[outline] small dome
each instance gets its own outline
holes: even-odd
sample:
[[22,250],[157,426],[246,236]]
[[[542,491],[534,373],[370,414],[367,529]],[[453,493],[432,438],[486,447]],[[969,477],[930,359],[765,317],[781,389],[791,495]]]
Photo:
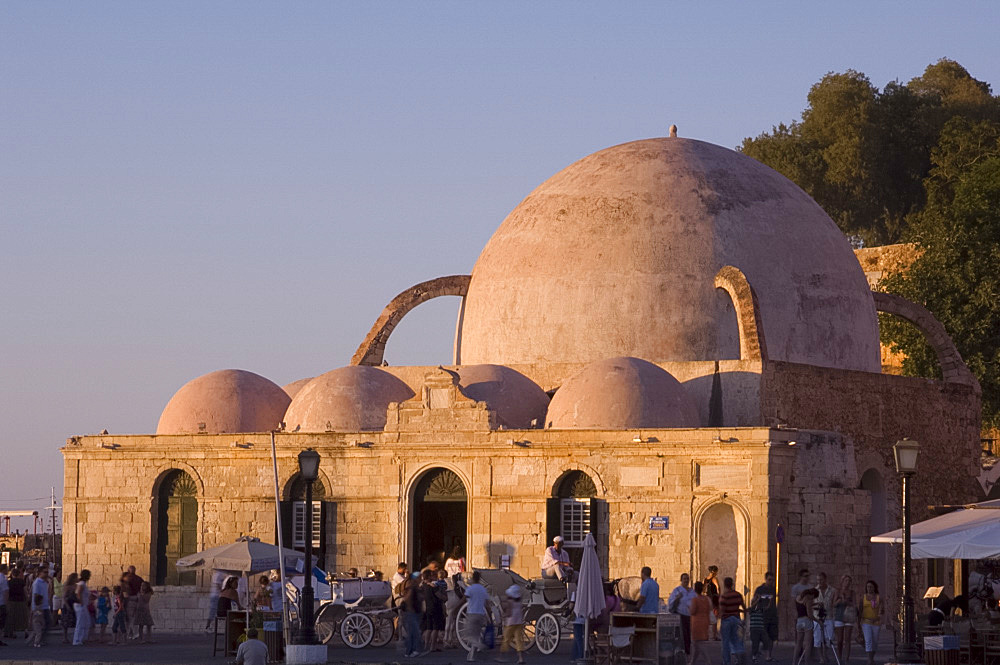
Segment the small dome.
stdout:
[[298,391],[285,413],[286,431],[293,431],[297,428],[306,432],[379,430],[385,427],[387,406],[393,402],[402,402],[414,396],[413,390],[400,379],[378,368],[369,366],[346,366],[323,374],[313,379]]
[[607,429],[700,427],[700,422],[696,406],[681,384],[667,371],[647,361],[632,357],[620,357],[598,361],[588,365],[562,385],[551,400],[546,419],[547,427],[558,429]]
[[243,370],[227,369],[206,374],[187,383],[176,392],[163,410],[156,430],[156,434],[227,433],[266,432],[278,426],[291,400],[283,389],[271,381],[257,374]]
[[314,377],[309,377],[297,380],[282,386],[283,389],[291,399],[294,399],[300,390],[311,381],[312,381]]
[[533,427],[532,420],[543,424],[550,397],[538,385],[526,376],[506,366],[486,364],[457,367],[461,392],[471,399],[484,402],[497,414],[499,424],[508,429],[524,429]]

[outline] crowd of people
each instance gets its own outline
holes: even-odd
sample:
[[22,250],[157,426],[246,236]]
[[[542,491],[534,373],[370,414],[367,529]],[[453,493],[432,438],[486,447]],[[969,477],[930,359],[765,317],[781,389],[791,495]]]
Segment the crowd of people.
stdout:
[[[26,643],[39,648],[45,643],[49,630],[58,626],[62,631],[63,643],[78,646],[103,643],[122,644],[131,639],[144,643],[151,642],[153,622],[150,607],[153,592],[151,586],[138,575],[134,566],[130,566],[112,588],[104,586],[95,591],[91,586],[91,572],[86,569],[68,574],[64,580],[59,566],[43,562],[36,565],[0,565],[0,631],[5,639],[18,639],[21,632]],[[0,647],[8,645],[0,640]]]

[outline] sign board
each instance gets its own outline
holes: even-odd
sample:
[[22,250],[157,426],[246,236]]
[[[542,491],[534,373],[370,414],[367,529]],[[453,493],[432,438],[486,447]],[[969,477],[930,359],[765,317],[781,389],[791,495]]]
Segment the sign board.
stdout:
[[10,561],[10,552],[5,550],[0,553],[0,564],[9,565]]
[[776,528],[775,539],[776,543],[781,544],[784,542],[785,536],[785,531],[782,525],[780,524]]
[[669,529],[669,516],[649,516],[649,530],[656,530],[663,531]]
[[263,621],[263,632],[281,632],[281,621]]
[[499,568],[503,569],[510,569],[510,554],[504,554],[500,556]]

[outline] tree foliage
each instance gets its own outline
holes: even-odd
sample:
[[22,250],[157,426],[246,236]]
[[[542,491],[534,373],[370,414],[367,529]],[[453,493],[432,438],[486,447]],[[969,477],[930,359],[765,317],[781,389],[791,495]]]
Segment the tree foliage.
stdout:
[[930,174],[932,150],[938,145],[944,126],[955,116],[974,122],[1000,122],[1000,101],[992,95],[988,84],[973,78],[960,64],[943,58],[905,85],[893,81],[879,91],[862,72],[829,73],[811,88],[807,97],[808,105],[798,121],[773,127],[771,131],[743,141],[740,150],[786,175],[809,193],[856,244],[873,245],[898,242],[905,237],[909,216],[922,210],[927,202],[923,182]]
[[[917,243],[921,253],[907,271],[887,276],[878,287],[926,306],[943,325],[983,389],[983,420],[985,428],[1000,429],[1000,101],[985,82],[974,79],[959,63],[944,58],[907,83],[892,82],[879,90],[860,72],[829,73],[811,88],[801,119],[744,141],[740,150],[785,174],[811,195],[856,244],[873,245],[904,241]],[[937,359],[918,330],[903,320],[883,316],[882,341],[904,354],[903,373],[922,376],[940,376]]]

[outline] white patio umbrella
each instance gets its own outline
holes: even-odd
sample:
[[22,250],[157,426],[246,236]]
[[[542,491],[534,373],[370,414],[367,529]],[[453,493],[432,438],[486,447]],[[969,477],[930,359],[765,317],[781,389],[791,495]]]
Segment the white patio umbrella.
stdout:
[[598,618],[606,606],[603,588],[602,573],[596,551],[596,541],[589,532],[585,538],[582,558],[574,605],[574,614],[585,619],[584,642],[584,655],[588,652],[589,625],[591,619]]
[[[980,559],[1000,556],[1000,500],[992,500],[967,506],[962,509],[911,525],[912,558],[918,558]],[[902,542],[902,530],[896,530],[871,537],[872,543],[890,543],[897,544]]]
[[[280,552],[284,555],[279,557],[279,548],[274,545],[262,542],[256,537],[244,536],[231,543],[215,547],[183,557],[176,562],[176,567],[183,572],[204,569],[217,570],[239,576],[247,577],[252,574],[277,569],[281,565],[297,569],[301,567],[304,557],[303,553],[285,548]],[[247,597],[245,605],[249,624],[249,601],[250,585],[247,579]]]

